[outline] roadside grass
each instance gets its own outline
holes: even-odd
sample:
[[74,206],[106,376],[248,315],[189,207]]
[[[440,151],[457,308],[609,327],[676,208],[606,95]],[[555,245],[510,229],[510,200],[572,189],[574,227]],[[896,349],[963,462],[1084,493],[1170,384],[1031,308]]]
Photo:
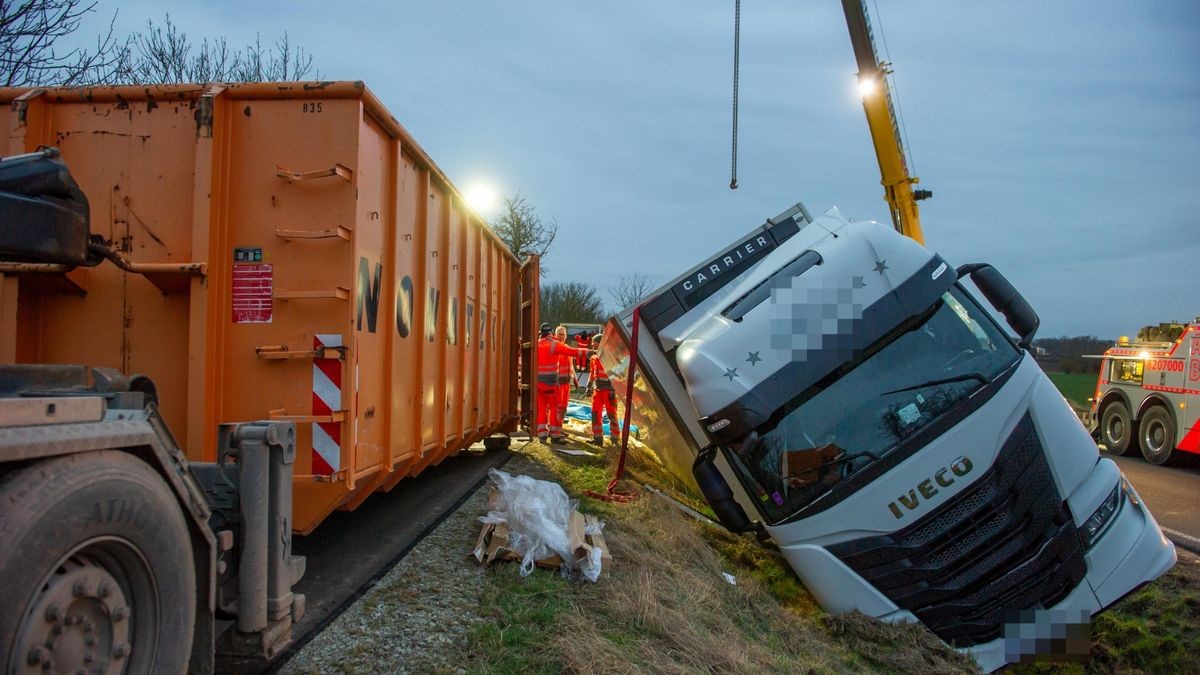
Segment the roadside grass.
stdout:
[[[531,672],[972,672],[976,663],[949,649],[920,625],[890,626],[860,614],[830,615],[819,607],[778,551],[695,520],[643,489],[633,504],[617,505],[583,496],[585,489],[603,493],[615,463],[615,449],[607,448],[599,457],[569,457],[532,442],[510,461],[505,470],[560,482],[586,513],[595,513],[606,521],[605,533],[615,562],[599,584],[570,581],[544,569],[520,578],[515,564],[501,564],[489,569],[481,612],[492,621],[475,628],[467,669],[480,673]],[[1093,623],[1091,661],[1085,664],[1020,664],[1009,670],[1015,673],[1200,673],[1200,557],[1183,552],[1175,569],[1098,616]],[[631,452],[626,465],[636,477],[622,483],[623,490],[648,482],[665,489],[673,482],[651,461]],[[692,496],[683,495],[682,500],[708,513]],[[723,571],[735,576],[736,587],[724,581]]]
[[1159,580],[1125,599],[1111,611],[1097,617],[1093,633],[1095,643],[1092,664],[1097,672],[1117,672],[1137,669],[1146,672],[1200,672],[1200,587],[1200,558],[1184,553],[1173,570]]
[[[946,648],[920,625],[890,626],[858,614],[834,616],[824,613],[787,567],[779,553],[683,515],[680,510],[643,489],[635,501],[621,506],[580,496],[580,511],[598,514],[606,521],[605,534],[614,560],[607,575],[596,584],[564,580],[556,573],[541,570],[521,579],[514,564],[501,564],[489,569],[481,612],[490,620],[475,629],[467,666],[471,672],[749,672],[972,672],[974,662]],[[568,457],[532,442],[510,461],[505,470],[560,482],[573,498],[588,490],[603,492],[610,478],[616,452],[609,448],[607,457]],[[640,479],[655,473],[653,465],[631,457]],[[728,583],[723,573],[733,574],[737,585]]]
[[1089,407],[1088,399],[1094,394],[1098,376],[1094,374],[1075,374],[1056,372],[1051,372],[1046,374],[1066,399],[1079,407],[1085,408]]
[[490,570],[481,603],[484,613],[492,615],[493,622],[481,624],[474,631],[473,650],[470,661],[472,671],[483,673],[560,673],[564,665],[549,641],[561,627],[561,617],[570,609],[571,583],[557,574],[539,570],[525,578],[520,577],[516,564],[500,564]]
[[1023,664],[1010,669],[1014,673],[1051,673],[1062,674],[1085,673],[1200,673],[1200,604],[1200,557],[1181,551],[1178,564],[1163,577],[1127,597],[1094,619],[1092,629],[1092,650],[1088,664]]

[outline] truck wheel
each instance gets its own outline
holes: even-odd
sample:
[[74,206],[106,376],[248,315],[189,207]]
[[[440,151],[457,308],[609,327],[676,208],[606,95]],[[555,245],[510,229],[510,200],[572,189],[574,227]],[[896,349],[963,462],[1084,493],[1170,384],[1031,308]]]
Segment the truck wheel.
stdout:
[[195,584],[192,550],[184,517],[171,490],[152,468],[128,453],[115,450],[74,454],[38,462],[0,479],[0,590],[0,658],[4,673],[80,672],[119,673],[184,673],[189,664],[195,612]]
[[1109,453],[1119,455],[1128,455],[1134,447],[1131,442],[1132,430],[1131,416],[1127,406],[1122,401],[1114,401],[1106,405],[1101,415],[1100,428],[1100,437]]
[[1175,447],[1175,432],[1174,423],[1169,413],[1162,406],[1153,406],[1146,411],[1139,422],[1139,431],[1138,436],[1141,452],[1145,459],[1152,464],[1161,465],[1169,460]]

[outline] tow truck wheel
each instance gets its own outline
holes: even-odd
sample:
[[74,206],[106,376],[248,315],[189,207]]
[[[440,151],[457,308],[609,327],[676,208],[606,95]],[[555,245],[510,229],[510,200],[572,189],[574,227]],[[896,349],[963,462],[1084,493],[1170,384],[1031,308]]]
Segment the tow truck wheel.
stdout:
[[0,479],[0,543],[0,666],[4,673],[82,672],[93,673],[182,673],[188,669],[195,611],[195,586],[192,552],[185,520],[169,488],[152,468],[126,452],[103,451],[68,455],[32,464]]
[[1131,442],[1132,430],[1131,416],[1128,408],[1122,401],[1114,401],[1106,405],[1101,415],[1100,428],[1101,439],[1109,453],[1119,455],[1128,455],[1134,447]]
[[1174,424],[1168,412],[1162,406],[1156,406],[1147,410],[1143,415],[1139,423],[1139,432],[1138,436],[1141,452],[1145,459],[1152,464],[1159,465],[1166,463],[1170,458],[1175,447],[1175,435]]

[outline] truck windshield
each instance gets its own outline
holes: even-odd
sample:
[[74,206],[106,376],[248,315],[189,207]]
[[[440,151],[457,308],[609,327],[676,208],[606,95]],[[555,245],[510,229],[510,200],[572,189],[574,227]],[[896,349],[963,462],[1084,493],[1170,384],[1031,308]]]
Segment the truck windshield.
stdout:
[[778,410],[769,422],[729,449],[732,462],[756,497],[769,522],[778,522],[815,501],[845,480],[893,450],[1002,373],[1017,360],[1018,351],[980,307],[956,286],[941,296],[937,303],[899,334],[891,333],[863,355],[829,375]]

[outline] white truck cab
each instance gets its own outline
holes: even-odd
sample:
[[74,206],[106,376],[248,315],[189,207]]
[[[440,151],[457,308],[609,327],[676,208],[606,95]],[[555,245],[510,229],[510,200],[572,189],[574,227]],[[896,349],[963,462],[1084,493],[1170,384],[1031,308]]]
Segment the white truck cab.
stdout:
[[[833,612],[856,610],[887,621],[920,621],[947,643],[972,654],[984,670],[1065,647],[1064,637],[1086,636],[1090,617],[1172,567],[1176,551],[1113,461],[1101,458],[1087,431],[1027,351],[1039,320],[1021,296],[989,265],[971,265],[956,269],[936,254],[877,222],[851,222],[833,208],[815,220],[798,204],[660,289],[639,307],[639,379],[635,416],[668,467],[691,476],[726,528],[769,535],[822,606]],[[614,379],[624,379],[633,313],[629,309],[609,325],[602,357]],[[1019,336],[1011,339],[961,282],[967,275]]]

